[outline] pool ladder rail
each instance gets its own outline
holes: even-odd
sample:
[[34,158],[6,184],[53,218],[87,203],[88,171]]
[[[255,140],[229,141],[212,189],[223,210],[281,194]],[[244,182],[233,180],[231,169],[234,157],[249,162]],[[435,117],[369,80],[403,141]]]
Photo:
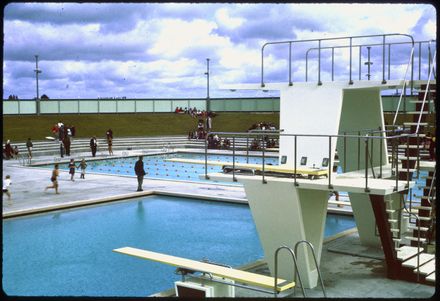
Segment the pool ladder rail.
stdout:
[[[284,245],[277,248],[275,252],[274,261],[274,265],[275,269],[274,274],[274,297],[278,297],[277,296],[276,284],[278,280],[278,255],[281,250],[287,250],[291,254],[293,261],[295,269],[294,278],[294,282],[297,283],[296,281],[297,275],[300,284],[303,296],[305,299],[306,295],[305,290],[302,282],[297,263],[298,246],[301,244],[306,244],[310,249],[314,259],[314,261],[317,271],[324,297],[327,298],[327,296],[323,280],[315,254],[314,248],[312,244],[306,240],[301,240],[296,243],[293,251],[290,247]],[[295,294],[296,284],[293,289]]]
[[[274,288],[273,292],[268,291],[263,289],[255,288],[248,285],[243,285],[235,283],[227,282],[215,279],[211,273],[203,272],[201,276],[193,275],[200,271],[193,270],[186,268],[179,267],[175,270],[175,274],[181,275],[182,279],[182,282],[185,282],[186,277],[195,278],[229,285],[242,288],[261,292],[266,293],[273,293],[274,297],[277,298],[279,293],[279,286],[277,285],[279,277],[278,276],[278,256],[280,251],[284,249],[288,251],[291,255],[293,260],[295,270],[294,279],[294,283],[296,283],[297,276],[302,291],[303,297],[306,298],[306,294],[305,291],[298,268],[297,261],[298,246],[301,244],[306,244],[310,249],[313,256],[314,260],[324,297],[327,298],[327,296],[323,280],[317,261],[313,245],[309,242],[305,240],[300,240],[295,245],[294,250],[284,245],[281,246],[276,249],[274,258],[275,262],[274,281]],[[224,264],[209,261],[208,259],[204,258],[202,262],[221,266],[229,268],[232,268],[232,266]],[[293,293],[295,296],[295,292],[296,284],[293,288]],[[208,276],[209,278],[205,277]]]

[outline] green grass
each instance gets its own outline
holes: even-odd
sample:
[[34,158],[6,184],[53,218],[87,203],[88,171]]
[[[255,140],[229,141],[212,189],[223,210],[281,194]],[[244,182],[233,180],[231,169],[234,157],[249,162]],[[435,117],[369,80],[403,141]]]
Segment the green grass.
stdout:
[[[198,120],[187,115],[170,113],[140,113],[138,114],[91,114],[75,115],[71,114],[61,115],[3,116],[3,141],[9,139],[13,142],[24,142],[28,137],[34,140],[42,140],[47,136],[52,136],[51,129],[54,124],[61,120],[65,125],[74,125],[76,129],[76,137],[81,138],[87,138],[92,136],[105,137],[106,132],[110,127],[113,131],[114,137],[133,136],[187,135],[189,131],[196,129]],[[279,124],[279,113],[219,113],[213,119],[212,124],[213,128],[212,131],[245,131],[253,124],[257,122],[273,122],[278,128]]]

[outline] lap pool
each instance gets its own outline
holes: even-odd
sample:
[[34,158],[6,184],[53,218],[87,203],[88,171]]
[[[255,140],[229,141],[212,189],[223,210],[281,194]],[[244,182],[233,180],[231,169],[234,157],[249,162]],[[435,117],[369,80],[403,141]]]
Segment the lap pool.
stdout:
[[[263,253],[248,205],[163,196],[149,196],[109,204],[61,211],[3,220],[3,289],[7,295],[28,296],[131,296],[140,297],[149,295],[172,287],[174,281],[181,278],[174,274],[175,267],[122,255],[111,251],[116,248],[128,246],[199,260],[206,258],[212,261],[237,266],[249,263],[263,257]],[[326,237],[356,226],[352,217],[328,215],[325,231]]]
[[[180,159],[205,160],[205,154],[187,153],[178,153],[173,153],[157,155],[144,155],[143,160],[146,173],[145,178],[156,179],[163,179],[183,181],[190,181],[212,183],[214,182],[199,178],[199,175],[205,175],[205,164],[197,164],[174,162],[168,161],[168,159]],[[134,165],[138,157],[120,158],[96,160],[87,162],[88,166],[85,172],[135,176],[134,169]],[[235,162],[240,163],[262,164],[262,157],[245,156],[235,156]],[[232,155],[214,155],[210,154],[207,161],[226,162],[232,162]],[[208,173],[221,172],[221,166],[215,165],[208,165]],[[265,157],[265,164],[278,165],[278,158],[270,157]],[[68,170],[68,163],[63,163],[58,166],[63,170]],[[53,164],[41,166],[53,169]],[[227,183],[230,185],[242,185],[238,183]],[[79,159],[77,159],[75,164],[79,165]]]

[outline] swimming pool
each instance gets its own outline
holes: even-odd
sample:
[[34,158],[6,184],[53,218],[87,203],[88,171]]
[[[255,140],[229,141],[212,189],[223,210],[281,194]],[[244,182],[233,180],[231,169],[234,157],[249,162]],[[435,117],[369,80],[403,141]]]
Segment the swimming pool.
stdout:
[[[174,281],[181,278],[173,273],[175,268],[162,264],[121,255],[111,251],[116,248],[128,246],[199,260],[206,258],[212,261],[237,266],[252,262],[264,256],[248,205],[224,203],[183,198],[159,196],[150,196],[137,199],[90,207],[86,207],[25,217],[3,220],[3,289],[8,295],[31,296],[146,296],[172,287]],[[352,217],[328,215],[324,236],[328,236],[356,226]]]
[[[205,160],[205,154],[187,153],[182,153],[172,153],[157,155],[144,155],[143,160],[146,173],[145,178],[156,179],[163,179],[185,181],[190,181],[212,183],[214,182],[199,178],[199,175],[205,175],[205,164],[195,164],[166,161],[169,159],[184,159]],[[87,162],[88,166],[86,172],[135,176],[134,169],[134,165],[139,157],[127,157],[123,158],[97,160]],[[254,164],[262,164],[261,157],[234,156],[237,163],[242,163],[246,162]],[[232,155],[215,155],[209,154],[208,161],[227,162],[232,162]],[[278,165],[278,158],[270,157],[265,157],[265,164]],[[222,171],[221,166],[213,165],[208,165],[208,173],[218,172]],[[63,163],[58,166],[63,170],[68,170],[68,163]],[[53,164],[41,166],[48,168],[53,168]],[[238,183],[226,183],[230,185],[242,185]],[[80,163],[76,162],[77,166]]]

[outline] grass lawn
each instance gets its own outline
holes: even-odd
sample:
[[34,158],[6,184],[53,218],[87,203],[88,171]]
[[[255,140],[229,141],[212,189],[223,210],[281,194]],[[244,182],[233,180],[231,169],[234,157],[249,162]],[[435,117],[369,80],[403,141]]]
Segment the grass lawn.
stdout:
[[[3,116],[3,141],[9,139],[13,142],[24,142],[28,137],[34,140],[42,140],[47,136],[52,136],[51,129],[54,124],[61,121],[66,125],[73,125],[76,129],[76,137],[81,138],[88,138],[95,135],[98,137],[105,137],[106,132],[110,127],[113,131],[114,137],[131,136],[187,135],[189,131],[196,129],[198,120],[187,115],[170,113],[140,113],[136,114],[83,114],[79,115],[73,114],[29,116]],[[224,113],[222,112],[212,119],[212,131],[245,131],[253,124],[257,122],[272,122],[279,128],[279,113]]]

